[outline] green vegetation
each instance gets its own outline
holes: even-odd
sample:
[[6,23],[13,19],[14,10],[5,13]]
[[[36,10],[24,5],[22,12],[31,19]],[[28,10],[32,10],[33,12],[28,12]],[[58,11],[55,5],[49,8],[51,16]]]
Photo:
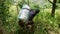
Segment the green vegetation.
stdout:
[[[56,34],[57,33],[57,34],[60,34],[60,12],[59,11],[60,11],[60,4],[59,3],[57,3],[57,7],[55,12],[55,16],[54,17],[51,17],[51,7],[52,5],[49,2],[46,5],[44,5],[44,8],[41,8],[41,6],[37,4],[32,3],[30,4],[31,9],[40,9],[40,12],[34,18],[33,20],[35,25],[35,27],[34,30],[36,30],[34,31],[34,34]],[[18,25],[18,19],[17,19],[17,16],[18,16],[18,11],[17,11],[17,7],[18,7],[18,10],[20,10],[21,7],[22,7],[23,3],[21,4],[20,1],[17,3],[18,4],[16,8],[16,5],[13,4],[13,1],[9,0],[2,1],[2,0],[0,1],[0,4],[1,6],[0,6],[0,19],[2,21],[2,27],[3,27],[3,34],[19,34],[20,33],[22,34],[22,32],[19,31],[21,29],[21,27],[19,27],[19,25]],[[46,2],[47,2],[47,1]],[[19,4],[18,3],[19,3]],[[3,4],[3,5],[2,5]]]

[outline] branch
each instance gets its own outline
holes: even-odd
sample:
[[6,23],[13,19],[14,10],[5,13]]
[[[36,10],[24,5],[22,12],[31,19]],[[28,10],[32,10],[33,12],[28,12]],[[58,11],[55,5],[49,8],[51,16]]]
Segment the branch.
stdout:
[[48,1],[53,4],[54,3],[49,0]]

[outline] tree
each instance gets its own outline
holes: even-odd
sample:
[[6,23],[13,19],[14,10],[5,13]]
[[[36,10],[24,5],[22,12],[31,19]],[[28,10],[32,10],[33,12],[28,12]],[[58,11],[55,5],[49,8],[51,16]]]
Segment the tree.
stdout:
[[58,0],[58,3],[60,3],[60,0]]
[[53,2],[49,1],[51,0],[47,0],[51,3],[52,3],[52,9],[51,16],[54,17],[55,13],[56,4],[57,0],[53,0]]

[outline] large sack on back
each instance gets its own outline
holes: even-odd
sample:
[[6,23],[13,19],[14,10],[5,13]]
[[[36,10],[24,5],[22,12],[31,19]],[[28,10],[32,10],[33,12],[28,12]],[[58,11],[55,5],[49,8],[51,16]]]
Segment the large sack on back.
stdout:
[[29,20],[32,20],[36,15],[37,14],[38,14],[40,10],[38,9],[32,9],[31,11],[30,9]]
[[30,12],[29,9],[30,11],[30,7],[27,5],[23,5],[23,6],[19,13],[18,18],[19,19],[24,21],[28,21],[29,16]]

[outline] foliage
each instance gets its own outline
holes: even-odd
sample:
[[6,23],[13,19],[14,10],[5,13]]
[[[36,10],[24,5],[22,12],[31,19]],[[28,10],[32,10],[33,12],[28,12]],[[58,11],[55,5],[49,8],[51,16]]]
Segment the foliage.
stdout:
[[[13,9],[10,9],[10,7],[12,6],[12,3],[11,2],[12,0],[4,0],[3,1],[1,0],[0,4],[2,5],[0,6],[1,8],[0,8],[0,20],[2,20],[2,24],[3,24],[3,31],[4,31],[4,34],[7,34],[8,32],[11,32],[16,30],[18,26],[14,26],[17,25],[17,14],[15,14]],[[15,15],[14,17],[13,15]],[[11,12],[12,11],[12,12]],[[17,13],[17,12],[16,12]],[[12,14],[11,14],[12,13]],[[14,13],[14,14],[13,13]]]
[[58,3],[60,3],[60,0],[58,0]]
[[[35,26],[35,30],[34,34],[47,34],[45,33],[50,30],[52,30],[58,32],[59,28],[60,30],[60,24],[59,26],[60,22],[60,14],[58,14],[60,9],[59,10],[57,9],[56,13],[54,18],[50,16],[51,12],[50,13],[51,10],[50,6],[51,8],[50,4],[51,6],[50,2],[48,5],[48,3],[43,7],[48,7],[44,9],[44,13],[43,11],[40,6],[40,5],[32,3],[30,5],[31,9],[40,9],[40,12],[35,16],[33,20],[35,23],[34,22]],[[0,5],[0,20],[2,20],[3,26],[4,30],[5,28],[5,32],[7,32],[9,34],[9,32],[12,32],[16,34],[17,33],[18,34],[21,32],[18,30],[20,30],[18,25],[17,20],[18,13],[16,9],[16,6],[11,3],[13,1],[9,0],[5,0],[3,1],[1,0],[0,3],[1,7]],[[18,8],[22,7],[23,3],[24,2],[19,2],[18,6],[19,4],[20,7]],[[45,29],[47,29],[47,31],[46,31]],[[48,9],[49,7],[50,9]],[[58,13],[57,14],[57,12],[58,12]],[[18,33],[18,32],[19,32],[19,33]]]
[[[60,20],[58,21],[58,18],[57,18],[58,15],[56,14],[55,18],[51,17],[49,12],[45,12],[43,13],[43,12],[41,12],[34,18],[35,24],[36,25],[36,32],[35,32],[36,34],[46,34],[46,32],[47,32],[47,34],[50,32],[47,32],[45,29],[47,29],[49,31],[49,30],[52,30],[57,32],[58,29],[58,24]],[[46,32],[45,31],[46,31]]]

